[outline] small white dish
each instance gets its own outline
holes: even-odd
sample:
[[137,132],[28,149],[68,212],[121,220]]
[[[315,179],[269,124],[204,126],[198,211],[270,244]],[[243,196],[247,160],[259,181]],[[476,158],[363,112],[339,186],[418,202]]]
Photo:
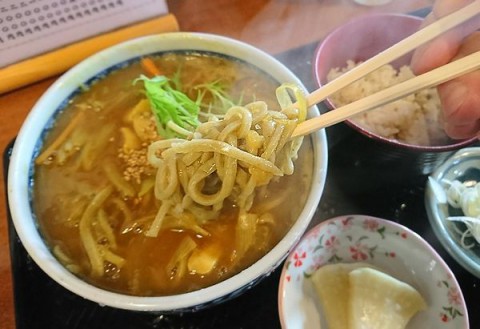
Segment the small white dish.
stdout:
[[469,249],[462,246],[462,233],[466,228],[463,223],[455,222],[446,220],[447,217],[455,215],[447,203],[447,199],[442,186],[441,181],[445,179],[451,181],[458,180],[462,182],[468,181],[469,184],[480,181],[480,147],[470,147],[458,151],[433,172],[431,175],[425,191],[425,205],[428,217],[434,233],[447,251],[462,267],[478,278],[480,278],[480,245],[472,238],[467,238],[466,243],[475,245]]
[[368,263],[411,285],[417,289],[427,302],[428,308],[424,311],[417,313],[408,324],[407,329],[419,328],[426,329],[460,329],[469,328],[468,313],[461,289],[454,275],[447,265],[432,247],[416,233],[397,223],[379,218],[361,215],[349,215],[326,220],[309,231],[292,251],[285,262],[280,279],[279,292],[279,312],[282,328],[328,328],[322,316],[317,297],[312,283],[309,279],[310,275],[323,265],[330,263],[344,263],[363,262]]

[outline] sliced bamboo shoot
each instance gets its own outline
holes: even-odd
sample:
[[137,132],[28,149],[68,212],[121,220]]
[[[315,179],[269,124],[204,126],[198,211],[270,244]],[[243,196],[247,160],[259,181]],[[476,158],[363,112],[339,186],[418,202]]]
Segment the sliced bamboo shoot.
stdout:
[[215,244],[211,244],[206,247],[201,249],[199,248],[193,251],[189,258],[188,263],[188,267],[189,271],[202,275],[210,273],[216,266],[220,258],[222,251],[221,247]]
[[384,273],[371,268],[358,268],[349,273],[350,293],[349,321],[351,329],[378,329],[382,328],[395,329],[403,329],[414,315],[418,312],[427,308],[427,306],[423,298],[415,288]]
[[313,274],[311,278],[316,290],[318,296],[319,296],[325,318],[329,329],[348,329],[348,314],[349,292],[349,273],[353,270],[371,265],[363,263],[339,263],[337,264],[328,264],[321,267]]

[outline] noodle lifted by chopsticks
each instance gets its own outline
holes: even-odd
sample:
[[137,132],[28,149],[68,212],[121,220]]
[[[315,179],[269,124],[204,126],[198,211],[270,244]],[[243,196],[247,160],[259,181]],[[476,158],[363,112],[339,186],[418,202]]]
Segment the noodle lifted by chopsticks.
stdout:
[[[248,228],[247,220],[254,220],[263,214],[249,213],[253,203],[256,187],[267,185],[274,177],[293,174],[294,168],[293,162],[302,143],[302,138],[290,138],[291,134],[299,122],[305,120],[306,108],[300,105],[298,109],[284,103],[280,112],[268,110],[265,102],[257,101],[244,106],[232,106],[221,121],[214,117],[198,126],[192,137],[188,140],[178,139],[162,140],[152,143],[149,148],[148,157],[149,161],[157,170],[155,188],[155,197],[163,202],[157,215],[146,234],[150,236],[157,236],[164,220],[168,216],[179,218],[189,213],[194,214],[198,221],[203,222],[215,218],[227,200],[239,208],[239,217],[237,227],[237,235],[242,234],[242,227]],[[238,248],[243,252],[249,248],[240,242]]]

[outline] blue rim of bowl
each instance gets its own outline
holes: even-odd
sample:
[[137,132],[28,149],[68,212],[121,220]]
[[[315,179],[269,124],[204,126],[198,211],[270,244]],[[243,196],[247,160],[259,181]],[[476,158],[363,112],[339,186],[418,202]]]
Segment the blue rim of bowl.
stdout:
[[[455,150],[472,145],[477,141],[477,137],[473,137],[469,139],[457,140],[453,140],[453,144],[426,146],[409,144],[393,139],[389,139],[374,133],[353,122],[352,120],[346,120],[343,122],[367,138],[386,144],[396,146],[409,150],[421,152],[443,152]],[[323,49],[325,45],[335,34],[346,26],[355,24],[366,17],[369,17],[373,19],[376,17],[395,17],[409,19],[422,22],[423,18],[416,16],[406,14],[384,13],[375,13],[354,19],[344,25],[339,26],[329,32],[327,36],[319,43],[314,52],[312,63],[312,67],[314,79],[318,87],[324,86],[318,73],[317,67],[319,66],[318,59],[320,53]],[[329,111],[334,110],[335,106],[329,98],[325,98],[324,102]]]

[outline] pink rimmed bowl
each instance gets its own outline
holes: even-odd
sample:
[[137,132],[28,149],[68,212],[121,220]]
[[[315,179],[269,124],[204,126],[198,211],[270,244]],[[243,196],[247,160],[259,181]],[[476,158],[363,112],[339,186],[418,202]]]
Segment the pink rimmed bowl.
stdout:
[[[386,181],[403,184],[410,178],[414,180],[421,176],[430,174],[456,150],[463,148],[476,142],[475,138],[464,140],[455,140],[449,139],[445,144],[428,146],[416,145],[383,137],[365,128],[351,120],[338,124],[343,130],[335,126],[327,128],[327,132],[342,131],[342,138],[335,138],[341,142],[340,148],[348,151],[348,155],[344,160],[346,164],[345,171],[355,177],[370,176],[363,184],[364,188],[375,188]],[[345,67],[349,59],[357,62],[367,60],[417,31],[423,21],[421,17],[399,14],[381,13],[367,15],[354,19],[338,27],[329,33],[316,49],[312,61],[314,78],[318,87],[324,86],[328,82],[327,76],[331,69]],[[412,51],[391,63],[396,68],[410,63]],[[324,103],[327,111],[334,111],[336,107],[328,97]]]

